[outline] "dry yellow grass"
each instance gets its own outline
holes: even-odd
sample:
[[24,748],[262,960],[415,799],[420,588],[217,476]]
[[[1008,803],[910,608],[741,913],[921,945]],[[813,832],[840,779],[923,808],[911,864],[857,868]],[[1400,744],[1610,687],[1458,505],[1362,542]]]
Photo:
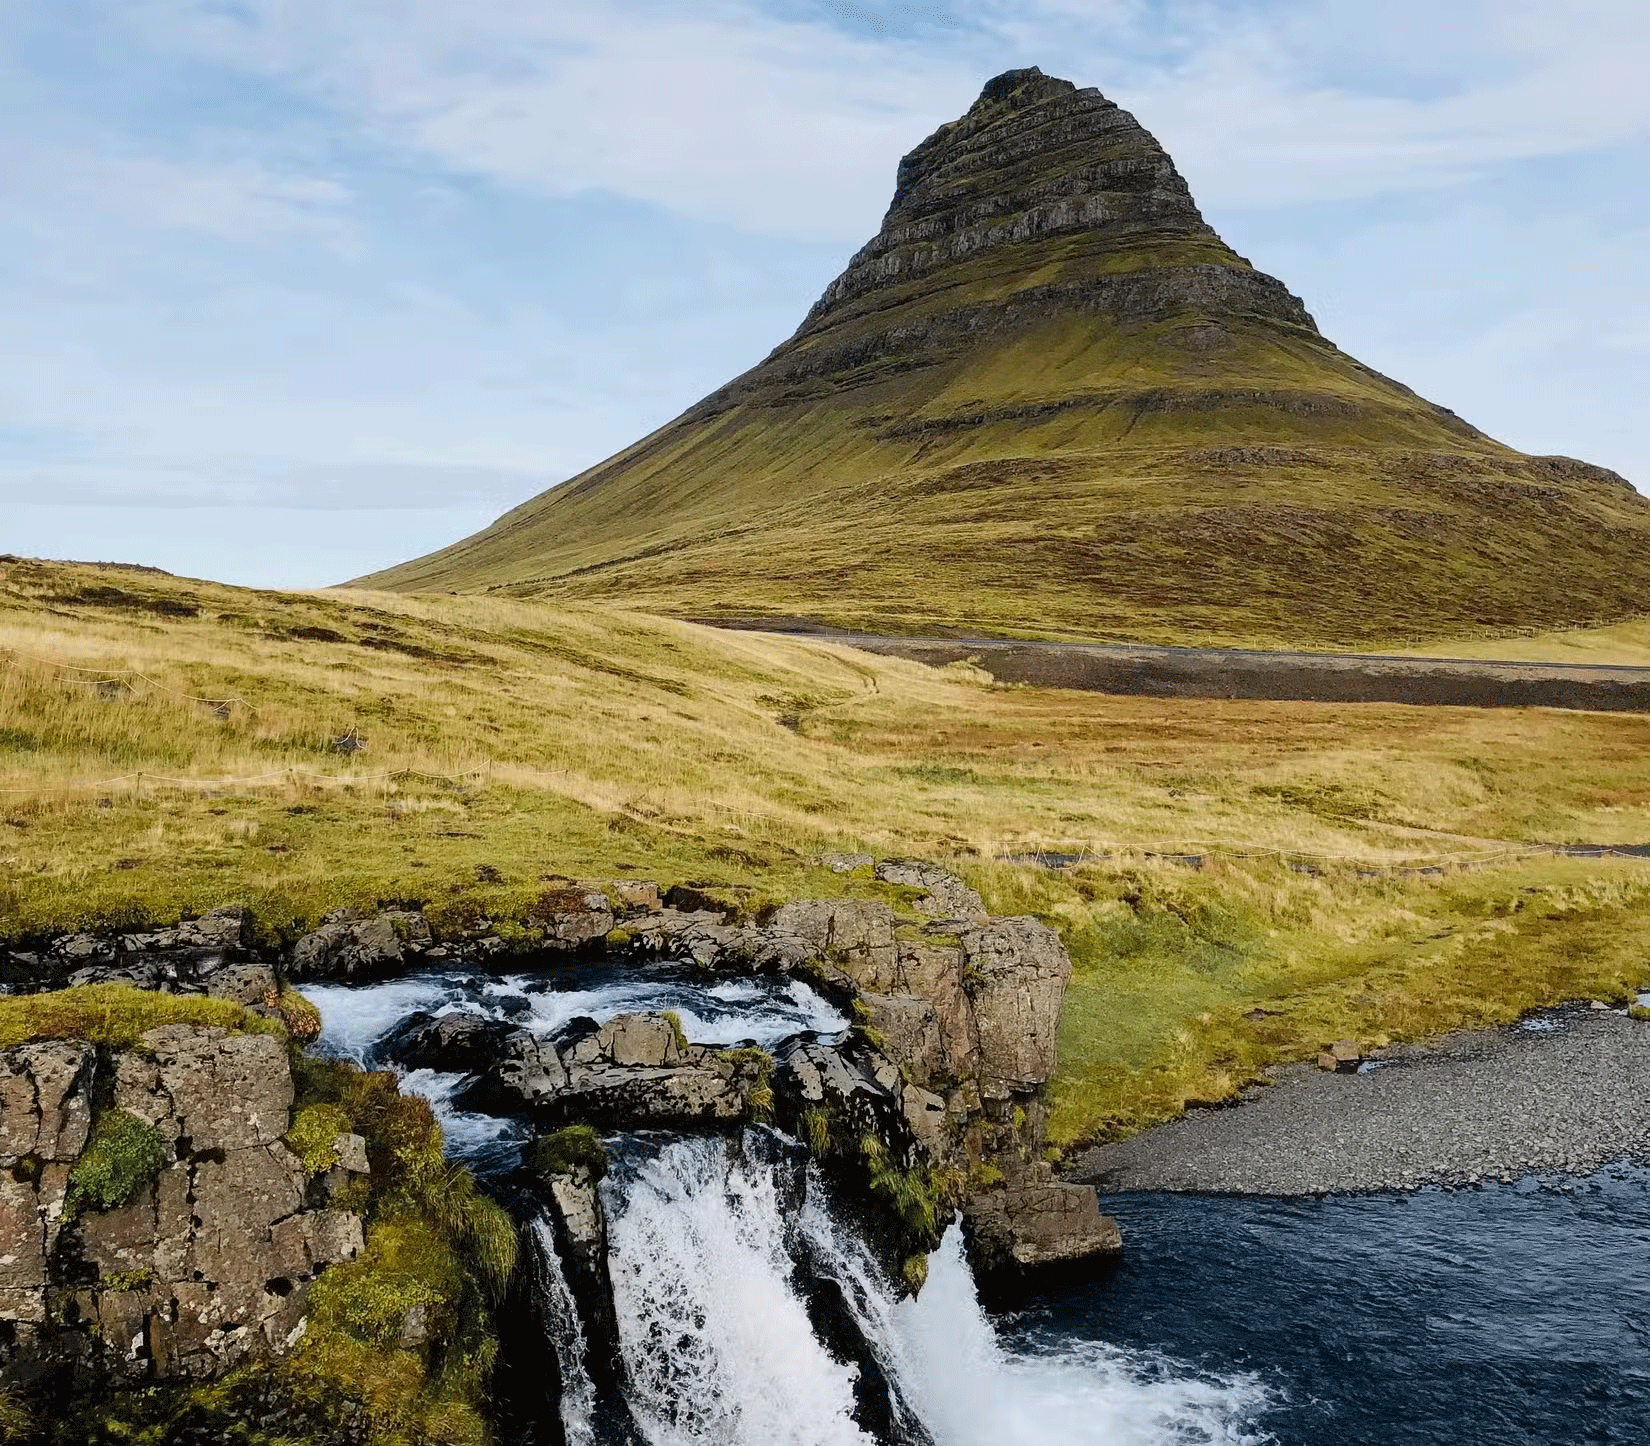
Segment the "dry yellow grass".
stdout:
[[[940,671],[801,639],[721,632],[639,615],[480,598],[258,593],[122,570],[17,563],[0,566],[0,936],[19,938],[85,923],[159,921],[236,898],[253,902],[267,929],[291,931],[341,903],[476,896],[504,906],[549,875],[710,880],[769,896],[867,887],[817,867],[820,850],[844,847],[954,859],[999,909],[1036,911],[1062,927],[1077,960],[1056,1121],[1060,1139],[1131,1126],[1232,1086],[1263,1057],[1307,1050],[1323,1029],[1402,1034],[1537,1002],[1554,988],[1627,988],[1622,957],[1558,968],[1576,939],[1628,937],[1644,916],[1635,864],[1528,857],[1530,843],[1650,841],[1649,719],[1622,715],[1119,698],[1002,687],[964,666]],[[1559,888],[1593,901],[1530,934],[1516,901]],[[1041,849],[1114,854],[1065,876],[1000,859]],[[1465,940],[1451,965],[1472,987],[1429,993],[1438,939]],[[1207,852],[1200,874],[1151,855]],[[1381,979],[1376,1012],[1350,1002]],[[1265,1030],[1242,1016],[1266,1000]],[[1390,872],[1437,861],[1445,874]]]

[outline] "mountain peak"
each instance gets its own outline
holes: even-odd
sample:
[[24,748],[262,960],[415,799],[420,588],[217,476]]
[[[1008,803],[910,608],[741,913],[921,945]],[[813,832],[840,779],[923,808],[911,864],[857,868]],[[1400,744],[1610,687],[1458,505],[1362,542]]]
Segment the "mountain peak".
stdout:
[[1297,297],[1232,251],[1204,220],[1171,157],[1133,116],[1099,93],[1029,67],[990,79],[976,102],[903,158],[887,216],[789,338],[758,365],[616,457],[527,503],[475,537],[370,580],[378,585],[601,599],[690,616],[815,618],[865,630],[1324,644],[1463,635],[1480,628],[1555,627],[1637,612],[1650,591],[1650,504],[1594,467],[1520,455],[1329,344]]
[[1061,95],[1073,93],[1078,89],[1073,82],[1048,76],[1037,66],[1003,72],[986,83],[975,105],[1007,103],[1017,109]]
[[[1170,252],[1182,260],[1191,246],[1219,266],[1247,269],[1205,223],[1183,178],[1159,143],[1135,118],[1093,88],[1083,89],[1033,68],[1009,71],[988,83],[967,114],[940,127],[901,160],[891,204],[878,235],[861,249],[808,315],[799,337],[861,297],[949,272],[977,270],[987,253],[1065,237],[1092,250],[1112,269],[1132,270]],[[1290,311],[1292,321],[1307,320],[1298,305],[1277,287],[1271,303]]]

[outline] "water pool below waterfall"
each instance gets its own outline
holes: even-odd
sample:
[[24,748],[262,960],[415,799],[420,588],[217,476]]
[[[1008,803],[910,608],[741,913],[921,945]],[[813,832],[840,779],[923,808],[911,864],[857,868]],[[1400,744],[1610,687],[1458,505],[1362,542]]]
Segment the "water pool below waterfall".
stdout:
[[1386,1446],[1580,1446],[1584,1443],[1650,1444],[1650,1174],[1621,1165],[1586,1180],[1543,1179],[1465,1190],[1290,1200],[1118,1195],[1105,1203],[1122,1221],[1127,1252],[1116,1276],[1102,1287],[1049,1293],[1008,1328],[1008,1339],[1021,1351],[1055,1348],[1076,1336],[1171,1353],[1214,1370],[1252,1372],[1269,1387],[1274,1404],[1263,1419],[1280,1446],[1374,1443]]
[[[1299,1201],[1141,1195],[1112,1198],[1127,1241],[1123,1265],[1107,1280],[1048,1290],[1009,1316],[984,1314],[955,1229],[932,1260],[928,1285],[916,1301],[896,1301],[862,1242],[833,1212],[826,1192],[772,1131],[753,1131],[742,1146],[721,1139],[645,1137],[624,1146],[603,1192],[630,1408],[647,1446],[860,1446],[873,1440],[853,1417],[855,1368],[834,1357],[810,1322],[800,1265],[835,1281],[893,1398],[893,1416],[942,1446],[1534,1446],[1650,1442],[1650,1175],[1623,1167],[1586,1181]],[[625,1010],[675,1009],[696,1043],[775,1042],[802,1031],[839,1031],[847,1021],[805,986],[777,981],[705,981],[680,968],[493,977],[443,970],[377,985],[306,987],[323,1012],[325,1048],[371,1064],[376,1041],[412,1010],[476,1009],[548,1031],[581,1014],[602,1020]],[[463,1077],[414,1071],[403,1086],[429,1095],[443,1118],[452,1152],[487,1172],[509,1166],[527,1132],[523,1123],[455,1112],[448,1101]],[[584,1343],[547,1232],[535,1232],[540,1294],[565,1321],[546,1355],[576,1353]],[[587,1388],[563,1366],[571,1389],[560,1416],[570,1446],[609,1446],[592,1419]]]

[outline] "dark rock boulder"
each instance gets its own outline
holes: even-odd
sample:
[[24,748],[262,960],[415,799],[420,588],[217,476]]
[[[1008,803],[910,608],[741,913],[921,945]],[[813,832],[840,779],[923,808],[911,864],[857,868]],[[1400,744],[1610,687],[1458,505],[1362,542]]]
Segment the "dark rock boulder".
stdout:
[[973,1261],[988,1291],[1009,1290],[1032,1283],[1042,1272],[1058,1268],[1064,1273],[1078,1263],[1097,1264],[1116,1257],[1122,1248],[1117,1222],[1101,1213],[1093,1186],[1060,1183],[1045,1175],[976,1195],[964,1209],[964,1224]]
[[410,958],[424,952],[432,942],[430,927],[421,913],[397,910],[366,917],[356,910],[342,910],[328,917],[318,929],[297,940],[286,970],[293,980],[338,978],[367,979],[395,972]]
[[442,1072],[479,1073],[499,1060],[505,1040],[515,1032],[515,1026],[474,1013],[456,1012],[436,1016],[422,1011],[408,1017],[380,1042],[376,1054],[406,1069],[428,1069]]
[[513,1029],[499,1040],[496,1057],[482,1070],[477,1080],[455,1102],[463,1109],[506,1114],[522,1113],[548,1101],[567,1086],[568,1075],[553,1041],[523,1029]]

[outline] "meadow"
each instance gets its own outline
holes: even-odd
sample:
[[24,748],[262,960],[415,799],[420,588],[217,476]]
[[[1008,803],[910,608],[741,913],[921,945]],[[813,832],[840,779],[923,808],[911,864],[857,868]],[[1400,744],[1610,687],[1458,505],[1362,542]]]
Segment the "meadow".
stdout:
[[[880,887],[818,864],[828,849],[923,855],[952,863],[1002,912],[1034,912],[1062,930],[1076,963],[1054,1096],[1054,1139],[1065,1144],[1125,1132],[1235,1091],[1265,1068],[1346,1036],[1372,1044],[1499,1020],[1567,996],[1622,998],[1650,981],[1650,862],[1552,856],[1542,844],[1650,842],[1649,719],[1629,715],[1120,698],[1000,686],[965,664],[937,671],[805,639],[722,631],[604,608],[457,596],[252,592],[122,567],[0,562],[0,938],[17,943],[80,927],[137,927],[236,900],[253,904],[262,929],[286,937],[342,904],[470,899],[505,917],[555,879],[647,878],[715,885],[753,910],[774,899]],[[1650,650],[1650,625],[1625,624],[1603,634],[1501,641],[1520,656],[1633,662]],[[1029,860],[1045,850],[1083,857],[1060,871]]]

